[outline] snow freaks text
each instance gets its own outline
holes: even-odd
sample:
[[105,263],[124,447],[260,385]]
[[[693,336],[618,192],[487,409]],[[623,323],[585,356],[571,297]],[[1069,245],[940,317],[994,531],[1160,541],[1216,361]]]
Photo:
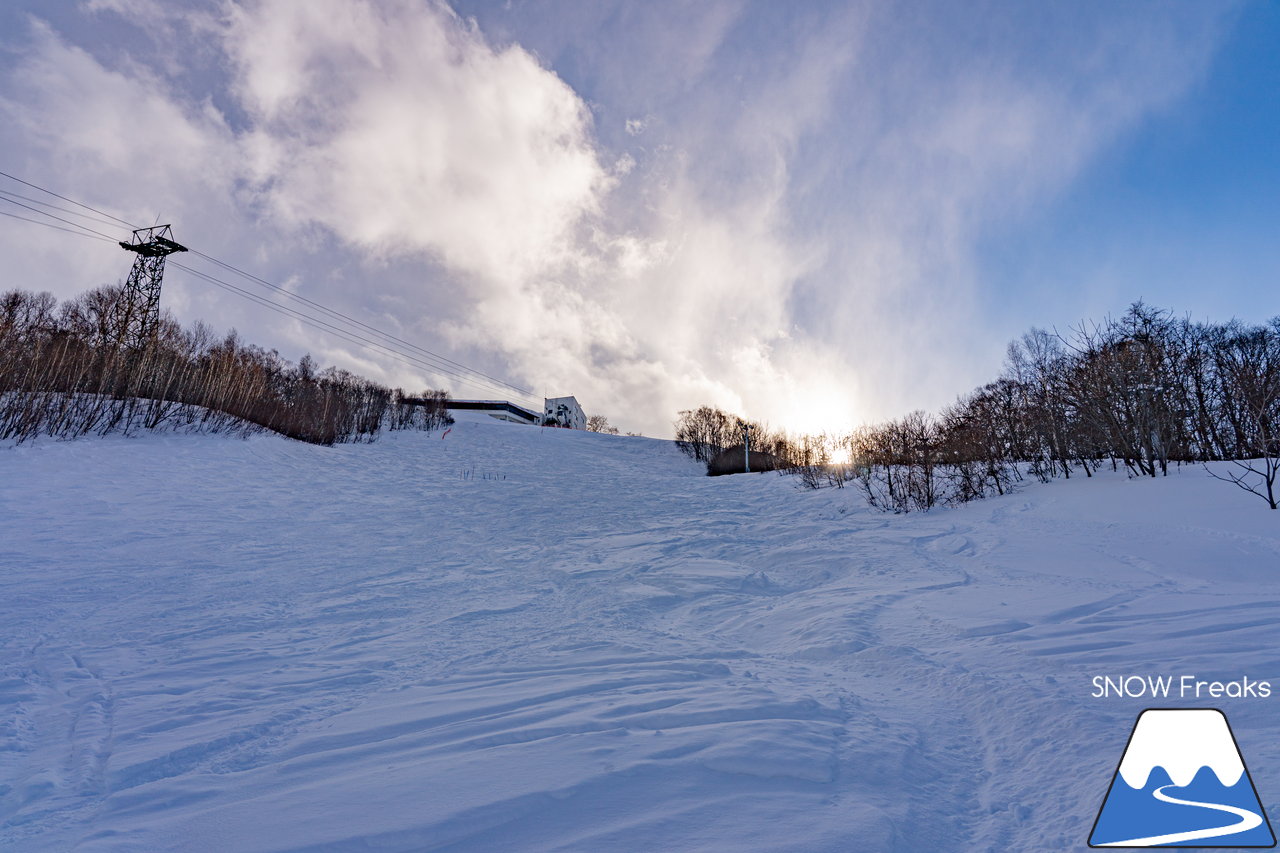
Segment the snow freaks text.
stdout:
[[1163,676],[1143,675],[1095,676],[1091,679],[1092,687],[1092,698],[1250,699],[1266,699],[1272,695],[1272,687],[1268,681],[1252,679],[1246,676],[1233,680],[1226,681],[1201,679],[1194,675]]

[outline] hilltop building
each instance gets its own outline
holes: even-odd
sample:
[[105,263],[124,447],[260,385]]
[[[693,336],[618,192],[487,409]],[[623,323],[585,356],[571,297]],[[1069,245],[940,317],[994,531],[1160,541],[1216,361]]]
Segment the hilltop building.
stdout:
[[517,405],[505,400],[459,400],[449,399],[446,405],[448,409],[462,411],[484,411],[496,419],[517,423],[528,424],[536,424],[541,422],[537,412],[522,406]]
[[585,430],[587,425],[587,418],[575,397],[571,396],[546,398],[544,406],[544,423],[550,421],[561,426],[573,429]]
[[572,396],[544,398],[544,409],[541,416],[534,410],[503,400],[463,400],[449,399],[446,405],[448,409],[460,411],[483,411],[497,419],[517,423],[537,425],[556,425],[573,429],[586,430],[587,418],[576,398]]

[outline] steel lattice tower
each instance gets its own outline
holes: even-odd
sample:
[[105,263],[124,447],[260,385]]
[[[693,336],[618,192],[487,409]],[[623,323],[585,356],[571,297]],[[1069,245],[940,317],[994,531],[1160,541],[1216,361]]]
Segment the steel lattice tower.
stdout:
[[188,251],[185,247],[172,240],[171,225],[165,225],[134,230],[132,243],[120,242],[121,247],[137,254],[128,279],[122,299],[117,303],[112,328],[119,344],[130,349],[143,349],[157,331],[159,318],[159,304],[165,261],[169,254]]

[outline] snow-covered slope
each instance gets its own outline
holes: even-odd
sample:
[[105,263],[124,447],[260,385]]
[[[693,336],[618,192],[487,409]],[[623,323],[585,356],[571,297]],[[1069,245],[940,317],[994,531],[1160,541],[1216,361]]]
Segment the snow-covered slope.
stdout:
[[1138,711],[1150,705],[1223,707],[1266,807],[1280,803],[1280,719],[1276,699],[1093,699],[1093,676],[1192,674],[1204,680],[1270,679],[1280,691],[1280,520],[1260,503],[1190,468],[1155,482],[1111,476],[1060,482],[953,510],[897,518],[867,510],[853,491],[807,492],[775,474],[709,479],[665,442],[508,425],[476,416],[441,434],[390,434],[372,446],[312,447],[264,435],[244,441],[205,436],[121,438],[0,448],[0,849],[28,851],[654,850],[938,851],[1082,849]]

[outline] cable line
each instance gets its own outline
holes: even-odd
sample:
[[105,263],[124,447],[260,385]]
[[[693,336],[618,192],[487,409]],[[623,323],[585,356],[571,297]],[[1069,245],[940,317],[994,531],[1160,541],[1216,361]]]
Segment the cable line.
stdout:
[[59,217],[47,212],[23,203],[14,200],[10,198],[0,196],[0,200],[34,212],[52,219],[62,222],[103,238],[115,242],[114,238],[76,222]]
[[[352,326],[379,337],[382,341],[370,340],[355,329],[339,327],[257,295],[210,275],[173,261],[172,265],[230,292],[252,300],[279,313],[342,336],[345,341],[377,350],[405,362],[457,380],[471,386],[510,396],[514,393],[527,400],[533,399],[533,392],[472,368],[314,301],[198,250],[190,250],[192,254],[261,286],[301,302],[344,326]],[[0,199],[80,230],[75,230],[10,213],[4,215],[63,231],[117,243],[114,238],[87,226],[22,203],[18,199],[102,224],[109,224],[81,213],[4,190],[0,190]],[[0,175],[133,229],[140,227],[121,218],[0,170]],[[414,352],[405,352],[403,346]]]
[[71,234],[105,242],[116,242],[116,241],[86,233],[83,231],[75,230],[44,221],[32,219],[5,211],[0,211],[0,215],[51,228]]
[[206,281],[225,290],[232,292],[288,317],[339,336],[343,340],[364,347],[378,350],[385,354],[414,366],[451,377],[464,384],[492,391],[496,390],[506,393],[505,389],[495,388],[491,385],[423,361],[411,355],[392,349],[349,330],[338,327],[316,318],[272,301],[218,278],[175,261],[169,261],[170,265]]
[[113,228],[117,227],[115,223],[103,218],[95,217],[62,207],[45,202],[12,192],[0,189],[0,196],[5,196],[39,205],[42,207],[47,207],[73,216],[77,216],[98,224]]
[[78,206],[94,212],[113,220],[134,230],[140,227],[120,218],[78,201],[66,197],[38,185],[31,183],[6,172],[0,171],[1,175],[17,182]]
[[266,287],[309,305],[334,317],[355,325],[382,337],[411,348],[426,356],[497,383],[504,388],[528,396],[532,396],[532,391],[518,387],[497,378],[461,364],[446,357],[364,323],[341,312],[329,308],[250,273],[246,272],[197,250],[190,250],[192,254],[197,255],[219,266]]
[[370,340],[348,330],[334,326],[324,321],[271,301],[227,282],[176,262],[170,262],[175,266],[218,287],[241,296],[292,319],[333,334],[343,340],[366,348],[378,350],[387,355],[428,371],[449,376],[464,384],[491,391],[496,390],[506,393],[504,389],[496,389],[471,378],[423,361]]

